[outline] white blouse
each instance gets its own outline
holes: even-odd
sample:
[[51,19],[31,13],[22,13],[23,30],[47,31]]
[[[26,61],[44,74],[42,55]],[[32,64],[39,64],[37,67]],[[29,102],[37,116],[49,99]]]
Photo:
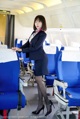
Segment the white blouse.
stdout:
[[29,39],[29,41],[30,43],[33,38],[37,33],[38,32],[36,32],[32,34]]

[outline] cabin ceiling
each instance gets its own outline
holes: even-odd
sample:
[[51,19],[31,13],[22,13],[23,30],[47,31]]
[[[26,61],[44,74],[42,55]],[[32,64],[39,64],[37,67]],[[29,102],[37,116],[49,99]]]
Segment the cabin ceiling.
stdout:
[[64,6],[68,7],[69,6],[79,6],[80,4],[80,0],[0,0],[0,10],[5,10],[9,11],[14,14],[21,14],[28,13],[44,9],[47,9],[51,7],[55,7],[56,6],[57,8],[58,5],[62,5],[62,8]]

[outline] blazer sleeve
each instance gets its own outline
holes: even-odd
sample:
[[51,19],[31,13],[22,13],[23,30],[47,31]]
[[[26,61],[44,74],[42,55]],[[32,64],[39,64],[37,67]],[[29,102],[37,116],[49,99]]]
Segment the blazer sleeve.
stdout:
[[25,44],[20,47],[22,49],[28,47],[29,47],[29,39]]
[[46,37],[46,33],[42,34],[41,34],[38,39],[34,46],[35,47],[24,48],[23,47],[22,52],[26,53],[25,52],[27,53],[28,52],[33,52],[37,50],[42,46],[44,41]]

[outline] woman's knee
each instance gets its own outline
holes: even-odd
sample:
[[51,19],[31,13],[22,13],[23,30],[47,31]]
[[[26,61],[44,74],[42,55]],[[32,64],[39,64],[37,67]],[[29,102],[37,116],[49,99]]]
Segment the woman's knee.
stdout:
[[41,81],[42,80],[42,76],[36,76],[35,79],[37,81]]

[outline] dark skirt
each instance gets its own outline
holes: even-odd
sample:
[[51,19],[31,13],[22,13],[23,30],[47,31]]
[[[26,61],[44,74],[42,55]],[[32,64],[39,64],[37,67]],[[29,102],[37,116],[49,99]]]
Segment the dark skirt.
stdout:
[[46,54],[43,58],[44,59],[35,60],[35,67],[34,65],[35,69],[34,72],[35,76],[41,76],[49,74],[48,73],[48,67],[47,69],[48,63],[48,59]]

